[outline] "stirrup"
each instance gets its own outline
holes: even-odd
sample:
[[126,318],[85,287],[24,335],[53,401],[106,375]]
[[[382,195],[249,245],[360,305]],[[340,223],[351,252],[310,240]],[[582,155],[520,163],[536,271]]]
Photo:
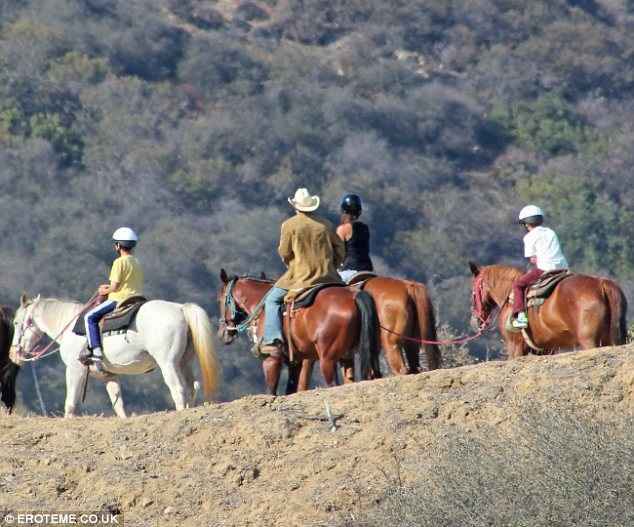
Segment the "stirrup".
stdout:
[[78,357],[78,361],[82,364],[86,366],[89,366],[93,361],[93,356],[92,351],[90,348],[86,347],[81,350]]
[[103,362],[103,359],[100,357],[92,357],[90,362],[89,362],[88,366],[91,372],[101,374],[107,373]]

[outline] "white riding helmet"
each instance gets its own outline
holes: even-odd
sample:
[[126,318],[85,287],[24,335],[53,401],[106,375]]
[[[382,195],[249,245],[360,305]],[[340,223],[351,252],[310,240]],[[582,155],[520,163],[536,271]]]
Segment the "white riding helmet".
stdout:
[[113,241],[120,243],[124,247],[130,248],[135,246],[138,241],[138,237],[134,230],[128,227],[121,227],[114,232],[112,236]]
[[533,205],[527,205],[521,209],[520,213],[518,218],[520,222],[529,218],[539,216],[543,217],[544,215],[542,210],[540,207]]

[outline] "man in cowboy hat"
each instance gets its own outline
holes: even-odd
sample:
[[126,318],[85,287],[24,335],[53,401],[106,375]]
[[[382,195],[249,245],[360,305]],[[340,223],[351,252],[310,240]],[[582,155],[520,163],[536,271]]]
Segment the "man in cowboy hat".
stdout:
[[278,252],[287,268],[286,273],[275,283],[265,299],[265,317],[263,341],[260,349],[261,353],[279,356],[283,348],[282,322],[280,310],[285,298],[289,300],[303,290],[322,283],[342,283],[336,269],[345,259],[345,245],[337,235],[332,224],[314,213],[320,205],[319,196],[311,196],[306,188],[299,188],[293,198],[288,198],[289,203],[295,208],[296,215],[282,223]]

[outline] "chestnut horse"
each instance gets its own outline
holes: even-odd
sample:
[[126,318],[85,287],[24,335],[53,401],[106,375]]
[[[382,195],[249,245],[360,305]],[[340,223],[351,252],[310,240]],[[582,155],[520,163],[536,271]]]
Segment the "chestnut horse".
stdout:
[[[625,344],[627,332],[626,322],[627,302],[622,291],[614,281],[604,278],[575,274],[563,280],[541,306],[528,309],[529,326],[528,330],[534,344],[541,349],[540,353],[555,353],[561,350],[588,349],[605,346]],[[512,309],[508,301],[513,281],[523,274],[519,268],[501,265],[479,266],[470,261],[470,266],[473,276],[472,301],[473,323],[478,322],[481,326],[488,320],[495,305],[500,308],[498,325],[505,342],[508,358],[515,358],[526,355],[530,351],[521,333],[507,331],[506,324]]]
[[9,356],[9,352],[13,334],[13,311],[9,308],[5,306],[0,306],[0,388],[1,392],[0,399],[7,409],[11,413],[15,404],[16,396],[16,380],[20,367],[11,361]]
[[[420,361],[420,351],[425,350],[428,370],[441,368],[441,354],[437,345],[429,343],[420,344],[418,340],[437,341],[434,311],[425,285],[419,282],[380,276],[376,276],[366,280],[363,284],[363,290],[371,296],[375,304],[378,318],[381,347],[385,355],[385,359],[392,373],[398,375],[421,372]],[[313,362],[303,362],[299,384],[303,386],[310,382]],[[350,378],[353,374],[344,367],[344,378]]]
[[[370,296],[362,292],[356,292],[344,287],[329,287],[320,291],[311,306],[294,311],[290,321],[284,323],[290,325],[290,337],[294,358],[303,362],[319,360],[322,374],[327,385],[333,387],[336,383],[336,369],[338,361],[353,371],[354,359],[352,352],[356,349],[360,352],[362,373],[363,377],[380,376],[378,361],[378,345],[376,315]],[[228,345],[233,342],[238,333],[238,327],[249,331],[253,340],[257,345],[263,333],[264,311],[261,307],[264,297],[273,285],[271,281],[249,277],[231,277],[222,269],[220,275],[222,286],[218,294],[220,313],[218,336]],[[282,365],[285,361],[282,357],[267,356],[263,361],[267,394],[276,394]],[[289,363],[289,379],[296,379],[299,363]],[[300,390],[307,389],[309,385],[300,379]],[[291,381],[286,392],[296,391]],[[346,378],[345,383],[354,380]]]
[[[437,341],[434,311],[425,285],[418,282],[387,277],[378,276],[368,280],[363,288],[374,300],[380,326],[381,345],[387,362],[394,374],[418,373],[420,369],[419,351],[425,350],[428,369],[433,370],[441,367],[441,355],[437,344],[419,344],[416,340]],[[404,363],[401,350],[404,350],[408,365]]]

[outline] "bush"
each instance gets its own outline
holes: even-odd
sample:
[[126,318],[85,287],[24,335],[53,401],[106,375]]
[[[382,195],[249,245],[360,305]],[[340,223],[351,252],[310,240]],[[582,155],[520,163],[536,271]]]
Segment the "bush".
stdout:
[[499,429],[492,427],[468,434],[461,431],[449,432],[442,442],[435,442],[420,458],[433,458],[433,471],[421,465],[418,471],[419,476],[414,484],[406,486],[397,477],[388,480],[384,497],[376,508],[362,512],[359,519],[337,522],[340,527],[369,527],[389,525],[397,527],[510,526],[518,527],[626,526],[634,522],[634,496],[631,473],[626,469],[634,460],[634,442],[629,431],[632,424],[631,419],[602,421],[583,417],[582,411],[562,407],[546,408],[532,408],[524,411],[522,422],[513,430],[511,438],[500,437]]

